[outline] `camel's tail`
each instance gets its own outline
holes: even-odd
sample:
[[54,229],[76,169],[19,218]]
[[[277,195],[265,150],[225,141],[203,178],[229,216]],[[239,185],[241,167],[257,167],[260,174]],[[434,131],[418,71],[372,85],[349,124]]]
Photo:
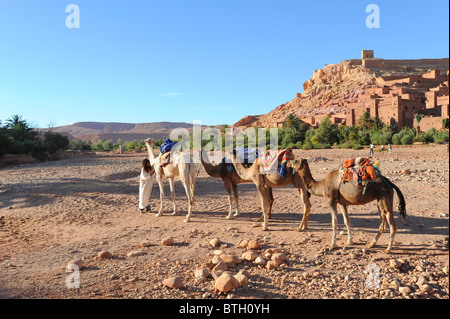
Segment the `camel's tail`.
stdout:
[[381,176],[382,180],[388,185],[392,187],[396,192],[399,199],[399,203],[398,207],[399,213],[403,218],[404,222],[405,221],[406,215],[406,203],[403,195],[399,188],[393,183],[390,180],[383,176]]

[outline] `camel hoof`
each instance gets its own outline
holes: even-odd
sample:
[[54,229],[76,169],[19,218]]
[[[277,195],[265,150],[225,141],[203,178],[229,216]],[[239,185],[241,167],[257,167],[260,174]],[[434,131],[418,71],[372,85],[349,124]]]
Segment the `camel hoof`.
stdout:
[[328,248],[328,251],[333,251],[336,247],[336,245],[335,244],[331,244]]
[[236,217],[241,215],[239,214],[241,213],[237,212],[232,216]]
[[178,211],[174,212],[173,211],[172,216],[178,216],[179,215]]
[[163,213],[160,212],[155,215],[157,217],[163,216]]
[[366,245],[367,249],[368,247],[369,249],[374,247],[375,245],[375,243],[373,242],[370,243]]
[[184,221],[185,223],[189,223],[190,221],[190,219],[185,219]]
[[385,254],[390,254],[391,253],[391,249],[389,248],[385,250],[384,251]]
[[228,215],[224,218],[228,220],[232,219],[232,216],[230,215]]

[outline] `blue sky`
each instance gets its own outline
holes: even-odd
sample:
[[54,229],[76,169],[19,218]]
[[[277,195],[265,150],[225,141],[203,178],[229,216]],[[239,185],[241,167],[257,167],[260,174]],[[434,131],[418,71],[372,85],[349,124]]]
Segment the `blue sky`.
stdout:
[[[218,1],[212,0],[130,0],[126,1],[84,0],[0,0],[0,118],[3,122],[13,114],[21,115],[36,127],[58,126],[84,121],[141,123],[162,121],[187,122],[201,120],[203,124],[232,124],[246,115],[264,114],[295,97],[314,70],[346,59],[359,58],[361,49],[374,49],[376,57],[390,59],[449,58],[449,6],[447,1],[438,0],[420,1],[347,0],[343,1],[237,0]],[[80,28],[66,28],[66,6],[72,3],[78,5],[80,12]],[[367,28],[365,23],[367,18],[366,7],[371,3],[378,5],[380,12],[380,28]]]

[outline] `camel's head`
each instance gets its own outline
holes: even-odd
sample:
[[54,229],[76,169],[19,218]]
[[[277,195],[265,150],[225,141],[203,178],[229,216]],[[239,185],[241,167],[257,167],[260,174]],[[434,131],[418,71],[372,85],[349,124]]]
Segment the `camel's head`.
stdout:
[[152,147],[153,147],[154,143],[154,141],[150,138],[149,138],[145,140],[146,145],[148,145]]
[[305,159],[302,159],[298,160],[294,160],[290,161],[287,163],[287,167],[291,167],[296,171],[300,171],[305,168],[307,164],[307,160]]

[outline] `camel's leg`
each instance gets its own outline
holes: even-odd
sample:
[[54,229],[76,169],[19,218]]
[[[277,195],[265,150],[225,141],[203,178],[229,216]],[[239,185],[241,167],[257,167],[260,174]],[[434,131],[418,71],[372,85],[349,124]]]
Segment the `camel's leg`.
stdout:
[[397,226],[394,219],[393,210],[393,198],[391,198],[388,202],[387,206],[388,210],[386,212],[386,218],[389,225],[390,231],[390,239],[389,244],[387,248],[384,252],[387,254],[391,252],[394,241],[394,238],[397,231]]
[[307,229],[308,224],[308,220],[311,209],[311,205],[308,193],[306,189],[298,188],[299,193],[302,199],[303,204],[304,208],[303,217],[300,225],[297,229],[297,231],[302,231]]
[[261,202],[261,204],[263,212],[263,220],[262,227],[263,231],[269,230],[268,229],[268,192],[265,186],[263,185],[258,185],[257,187]]
[[[268,199],[267,197],[268,203],[268,219],[271,219],[272,211],[272,209],[274,201],[273,195],[272,188],[268,188]],[[263,212],[258,220],[260,222],[264,221],[264,212]]]
[[185,169],[181,172],[180,177],[181,182],[183,186],[185,189],[186,195],[188,199],[188,212],[186,216],[185,222],[189,222],[192,215],[192,211],[194,202],[195,178],[195,165],[193,170],[191,165],[186,167],[190,169]]
[[268,198],[269,202],[268,203],[269,207],[268,208],[268,218],[271,219],[272,215],[272,209],[274,201],[273,193],[273,189],[272,188],[268,188],[268,193],[269,197]]
[[159,186],[160,194],[160,207],[158,213],[155,215],[158,217],[163,215],[163,203],[165,198],[164,191],[163,181],[161,176],[157,174],[156,177]]
[[340,208],[344,219],[344,222],[347,228],[348,235],[348,239],[345,246],[350,245],[354,242],[352,242],[351,228],[350,229],[351,224],[350,219],[348,213],[347,206],[345,205],[339,205]]
[[[239,196],[238,191],[237,184],[232,183],[233,192],[234,192],[235,201],[236,209],[236,213],[233,215],[236,216],[236,217],[240,215],[239,200]],[[231,211],[231,206],[230,209]]]
[[179,215],[175,199],[176,199],[175,192],[174,182],[174,178],[172,176],[170,179],[169,177],[169,182],[171,194],[171,196],[173,203],[173,211],[172,215]]
[[229,213],[226,218],[227,219],[231,219],[232,217],[233,210],[232,209],[232,198],[231,187],[231,183],[228,181],[224,181],[225,188],[228,194],[229,208]]
[[377,204],[378,205],[378,209],[380,213],[380,223],[379,230],[375,238],[372,242],[367,245],[368,248],[373,248],[376,244],[381,235],[386,229],[386,211],[384,205],[385,205],[384,201],[379,200]]
[[336,243],[337,225],[338,222],[337,217],[337,205],[336,201],[331,201],[329,205],[330,205],[331,210],[332,222],[333,233],[332,234],[332,239],[329,249],[332,250],[335,248],[336,248]]

